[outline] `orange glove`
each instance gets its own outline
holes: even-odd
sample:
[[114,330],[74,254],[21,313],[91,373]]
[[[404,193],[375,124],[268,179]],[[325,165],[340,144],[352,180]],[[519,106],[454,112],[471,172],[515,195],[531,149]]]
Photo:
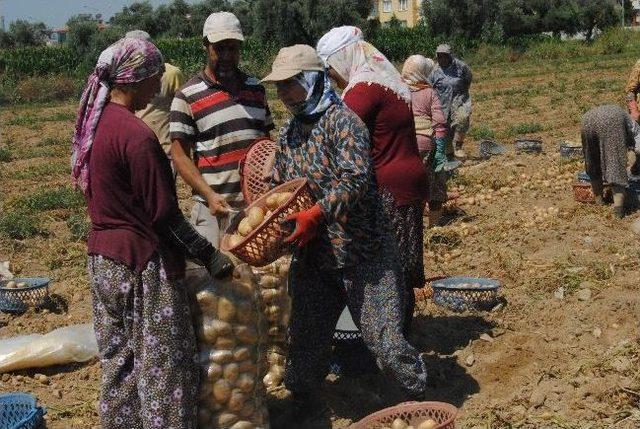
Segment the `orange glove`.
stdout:
[[633,118],[637,123],[640,118],[640,113],[637,102],[634,98],[634,100],[631,100],[628,102],[629,112],[632,118]]
[[313,239],[315,238],[319,224],[324,218],[324,216],[319,205],[316,204],[311,208],[307,210],[289,215],[284,221],[296,221],[294,232],[283,240],[287,243],[297,242],[298,247],[303,247]]

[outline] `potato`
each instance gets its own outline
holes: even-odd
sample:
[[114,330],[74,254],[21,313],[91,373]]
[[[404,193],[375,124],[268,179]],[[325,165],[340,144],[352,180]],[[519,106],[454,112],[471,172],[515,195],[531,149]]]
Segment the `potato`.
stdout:
[[231,362],[233,359],[233,355],[231,351],[229,350],[214,350],[214,351],[210,353],[210,358],[214,363],[221,364],[225,364]]
[[224,367],[223,372],[223,378],[232,384],[238,379],[239,373],[239,368],[238,364],[234,363],[229,363]]
[[237,306],[237,310],[236,315],[237,321],[243,324],[250,324],[256,320],[257,316],[256,312],[257,312],[249,301],[241,301]]
[[266,319],[270,322],[276,322],[280,319],[281,313],[280,307],[275,305],[269,305],[265,310]]
[[226,403],[231,396],[232,386],[227,380],[222,379],[217,381],[213,384],[213,396],[218,403]]
[[240,373],[241,372],[246,372],[250,373],[255,372],[256,368],[254,362],[250,360],[246,360],[238,363]]
[[27,286],[28,285],[24,282],[21,282],[17,283],[16,287],[19,288],[26,288]]
[[228,246],[231,248],[238,246],[242,241],[244,237],[238,234],[233,234],[229,236],[228,241]]
[[274,337],[280,335],[281,332],[279,327],[275,326],[273,326],[269,328],[267,334],[272,337]]
[[220,297],[218,301],[218,319],[226,322],[230,322],[234,319],[236,312],[236,307],[232,301],[225,297]]
[[202,311],[208,313],[213,312],[210,316],[215,316],[217,308],[217,295],[212,291],[208,289],[204,289],[199,291],[196,295],[196,299],[199,306]]
[[217,336],[230,336],[232,333],[232,327],[230,323],[220,320],[215,319],[212,324]]
[[267,358],[268,363],[272,365],[278,365],[283,366],[287,358],[283,355],[278,353],[270,353]]
[[275,193],[270,195],[266,198],[266,204],[269,209],[273,210],[278,208],[279,204],[279,193]]
[[261,292],[262,298],[265,303],[269,304],[273,303],[277,301],[281,298],[282,294],[281,290],[277,289],[263,289]]
[[251,358],[251,349],[248,347],[244,346],[242,347],[237,347],[237,348],[233,350],[233,358],[235,362],[240,362]]
[[246,374],[241,374],[236,382],[236,385],[239,390],[245,393],[249,393],[253,391],[255,384],[254,378],[250,375],[245,373]]
[[207,365],[206,365],[204,369],[205,369],[205,373],[208,380],[212,381],[216,381],[217,380],[222,376],[223,372],[222,366],[216,363],[211,363]]
[[[254,292],[254,288],[252,284],[243,282],[237,282],[234,286],[234,292],[235,296],[241,299],[246,298],[251,298]],[[239,303],[235,306],[239,307]]]
[[248,218],[244,217],[240,222],[238,226],[237,232],[243,237],[248,235],[252,231],[252,227],[250,222]]
[[200,340],[209,344],[213,344],[216,340],[218,335],[217,331],[214,325],[215,320],[209,317],[203,317],[202,323],[199,332],[199,336]]
[[256,426],[252,423],[248,421],[240,421],[236,423],[229,429],[255,429]]
[[405,421],[399,418],[396,418],[392,423],[391,428],[394,429],[406,429],[408,425]]
[[240,412],[240,416],[244,418],[252,418],[255,410],[255,406],[251,403],[246,403]]
[[280,193],[278,197],[278,206],[282,206],[284,204],[292,197],[293,193],[289,192],[282,192],[284,193]]
[[438,424],[435,420],[431,419],[428,419],[419,424],[416,429],[435,429],[438,425]]
[[13,289],[17,288],[17,283],[15,281],[11,280],[6,283],[4,287],[8,289]]
[[226,412],[224,412],[214,416],[213,421],[216,427],[225,428],[231,426],[239,420],[238,416],[234,414]]
[[245,396],[239,389],[234,389],[229,400],[228,405],[228,410],[235,412],[240,412],[244,406],[245,400]]
[[216,349],[223,350],[230,350],[234,349],[236,345],[236,341],[234,338],[230,337],[218,337],[216,341],[214,346]]
[[262,276],[259,282],[260,286],[265,289],[270,289],[277,288],[280,284],[279,278],[271,275],[265,275],[263,276]]
[[233,329],[235,335],[238,340],[242,343],[252,345],[256,343],[258,339],[258,334],[255,328],[253,327],[241,325],[236,325]]
[[264,210],[260,207],[255,206],[251,208],[248,213],[247,218],[252,228],[253,229],[257,228],[264,221],[265,215]]
[[199,426],[204,426],[210,424],[211,420],[211,415],[210,411],[203,407],[199,407],[198,414],[198,420]]

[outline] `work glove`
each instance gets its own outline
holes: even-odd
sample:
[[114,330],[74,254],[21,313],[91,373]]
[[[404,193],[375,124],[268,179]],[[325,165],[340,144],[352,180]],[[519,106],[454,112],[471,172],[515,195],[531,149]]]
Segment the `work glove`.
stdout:
[[218,279],[223,279],[229,277],[233,274],[234,269],[234,265],[230,258],[226,255],[218,250],[214,248],[207,259],[203,261],[207,270],[212,277]]
[[640,111],[638,107],[637,101],[634,98],[633,100],[629,100],[628,103],[629,112],[632,118],[633,118],[637,123],[640,118]]
[[432,170],[435,172],[439,172],[443,170],[445,165],[448,160],[446,154],[446,146],[447,142],[445,137],[436,137],[435,140],[436,144],[435,153],[434,159],[432,163]]
[[317,236],[317,230],[320,222],[325,218],[319,205],[316,204],[311,208],[307,210],[292,214],[286,217],[285,221],[295,221],[296,226],[292,234],[284,239],[284,243],[290,243],[297,242],[298,247],[303,247]]

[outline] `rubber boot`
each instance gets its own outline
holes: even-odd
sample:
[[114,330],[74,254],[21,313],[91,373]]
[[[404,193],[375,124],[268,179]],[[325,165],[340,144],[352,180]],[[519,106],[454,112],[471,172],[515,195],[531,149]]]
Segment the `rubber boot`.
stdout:
[[624,202],[625,196],[623,187],[616,185],[612,187],[613,189],[614,211],[615,215],[618,219],[622,219],[625,215]]

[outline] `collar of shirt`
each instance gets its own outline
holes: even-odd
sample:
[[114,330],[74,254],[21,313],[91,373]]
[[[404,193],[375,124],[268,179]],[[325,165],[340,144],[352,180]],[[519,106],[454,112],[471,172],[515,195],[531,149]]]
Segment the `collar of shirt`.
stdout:
[[[224,92],[230,93],[230,91],[220,82],[216,80],[215,81],[211,79],[204,69],[199,73],[200,78],[209,86],[216,89],[226,91]],[[241,89],[245,87],[247,83],[249,76],[238,69],[240,85]]]

